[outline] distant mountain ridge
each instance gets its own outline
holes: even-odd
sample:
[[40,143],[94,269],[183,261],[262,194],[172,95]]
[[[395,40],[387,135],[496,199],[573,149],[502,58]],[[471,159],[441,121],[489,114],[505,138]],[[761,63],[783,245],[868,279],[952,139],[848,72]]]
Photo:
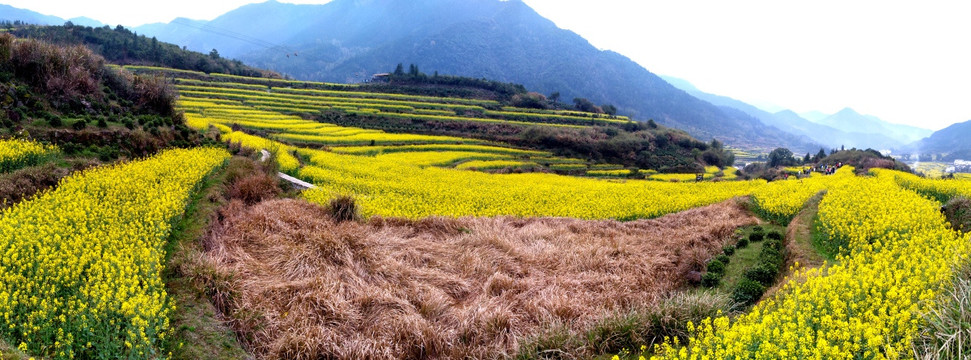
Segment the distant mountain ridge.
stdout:
[[324,5],[293,5],[271,1],[243,6],[208,22],[193,22],[183,19],[167,24],[152,24],[136,28],[137,32],[204,52],[216,49],[221,56],[238,58],[251,65],[277,71],[300,79],[341,82],[359,82],[369,79],[372,74],[391,71],[397,63],[416,63],[422,71],[520,83],[531,90],[547,94],[558,91],[563,102],[571,102],[574,97],[588,98],[597,104],[612,103],[623,113],[644,121],[652,119],[664,125],[685,130],[703,140],[716,138],[736,147],[769,149],[783,145],[801,150],[819,149],[807,140],[766,125],[749,115],[710,104],[673,87],[654,74],[620,54],[598,50],[577,34],[559,28],[519,0],[468,0],[459,2],[447,0],[335,0]]
[[728,97],[703,92],[686,80],[667,76],[662,76],[666,81],[698,98],[719,106],[735,108],[760,120],[765,124],[824,145],[831,148],[845,147],[872,148],[886,150],[899,148],[929,135],[932,131],[915,127],[890,123],[873,116],[863,115],[850,108],[846,108],[832,115],[828,115],[818,111],[812,111],[801,115],[789,110],[770,113],[747,103]]
[[64,23],[64,19],[54,16],[41,14],[30,10],[17,8],[9,5],[0,4],[0,21],[8,21],[10,22],[19,21],[24,23],[40,25],[60,25]]
[[966,157],[965,160],[971,160],[966,156],[971,155],[971,120],[960,123],[957,123],[935,132],[929,136],[907,146],[904,150],[908,152],[913,152],[925,154],[933,153],[944,154],[961,154]]
[[100,27],[106,25],[99,21],[86,17],[77,17],[66,20],[56,16],[42,14],[31,10],[18,8],[8,5],[0,4],[0,21],[8,21],[10,22],[19,21],[23,23],[38,25],[61,25],[69,21],[76,25],[95,27]]

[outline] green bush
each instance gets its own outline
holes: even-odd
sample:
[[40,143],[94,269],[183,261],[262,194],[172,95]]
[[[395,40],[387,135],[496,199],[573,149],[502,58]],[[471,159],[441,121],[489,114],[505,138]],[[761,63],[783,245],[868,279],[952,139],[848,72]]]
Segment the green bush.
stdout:
[[711,261],[707,263],[706,270],[709,273],[715,273],[720,275],[724,274],[725,268],[725,264],[720,261],[716,259]]
[[701,285],[708,288],[713,288],[718,286],[723,275],[715,273],[709,272],[703,275],[701,281]]
[[783,234],[777,231],[771,231],[765,235],[767,239],[779,240],[783,240]]
[[721,255],[716,256],[716,259],[726,265],[730,263],[730,258],[728,255],[724,254],[719,254]]
[[84,129],[87,127],[87,123],[85,120],[81,119],[77,120],[72,126],[75,130],[79,130],[79,131]]
[[730,256],[734,254],[736,249],[737,248],[733,245],[728,245],[724,247],[723,246],[723,251],[724,255]]
[[737,248],[744,248],[748,246],[749,245],[749,241],[748,238],[742,238],[738,240],[737,244]]
[[752,229],[753,232],[756,233],[762,233],[764,232],[764,228],[761,226],[754,226]]
[[761,264],[746,271],[743,278],[758,282],[767,287],[773,284],[778,274],[778,269],[766,264]]
[[749,241],[754,243],[757,242],[761,242],[764,238],[764,234],[760,232],[753,232],[748,236]]
[[760,283],[747,278],[743,278],[734,289],[732,293],[732,300],[739,304],[744,306],[751,305],[758,301],[765,292],[765,287]]

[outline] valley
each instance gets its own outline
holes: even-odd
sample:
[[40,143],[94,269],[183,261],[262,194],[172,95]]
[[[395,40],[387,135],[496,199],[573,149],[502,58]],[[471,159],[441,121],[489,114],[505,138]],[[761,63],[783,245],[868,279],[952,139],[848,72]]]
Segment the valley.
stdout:
[[518,1],[332,1],[318,6],[269,2],[245,5],[209,20],[180,19],[133,28],[111,27],[89,18],[72,17],[69,23],[22,9],[1,7],[0,40],[0,357],[9,359],[964,359],[971,347],[963,337],[971,278],[971,184],[967,122],[936,130],[890,122],[846,107],[836,112],[767,111],[734,98],[703,92],[686,80],[658,76],[621,54],[597,48]]

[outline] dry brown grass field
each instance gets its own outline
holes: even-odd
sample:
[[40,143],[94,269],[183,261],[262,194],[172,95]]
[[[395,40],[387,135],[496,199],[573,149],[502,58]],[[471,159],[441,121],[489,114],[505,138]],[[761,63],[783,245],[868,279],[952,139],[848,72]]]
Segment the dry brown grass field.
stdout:
[[513,356],[522,342],[552,324],[561,324],[577,332],[612,314],[650,308],[687,282],[691,271],[701,270],[708,259],[718,253],[735,228],[757,222],[735,200],[653,219],[628,222],[579,220],[560,218],[430,218],[418,221],[373,218],[365,222],[335,222],[324,208],[297,199],[268,200],[249,207],[237,199],[223,207],[205,245],[206,250],[182,271],[205,283],[217,308],[224,313],[242,342],[259,358],[315,359],[320,358],[491,358]]

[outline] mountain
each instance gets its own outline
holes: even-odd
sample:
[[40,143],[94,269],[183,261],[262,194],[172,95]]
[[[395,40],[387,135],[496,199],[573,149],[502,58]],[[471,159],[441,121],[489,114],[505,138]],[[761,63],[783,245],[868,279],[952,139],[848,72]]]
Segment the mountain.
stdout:
[[819,120],[818,123],[848,132],[852,132],[868,134],[880,134],[891,138],[903,144],[907,144],[919,140],[932,134],[931,130],[910,126],[891,123],[882,120],[874,116],[861,114],[850,108],[846,108],[834,114]]
[[59,17],[41,14],[30,10],[16,8],[10,5],[0,4],[0,21],[8,21],[10,22],[19,21],[24,23],[40,25],[58,25],[62,24],[66,21]]
[[718,107],[679,90],[628,58],[614,52],[598,50],[577,34],[559,28],[519,0],[410,0],[335,0],[323,5],[294,5],[272,1],[244,6],[205,23],[189,23],[184,20],[135,28],[137,32],[203,52],[216,49],[221,56],[237,58],[251,65],[277,71],[300,79],[337,82],[360,82],[370,79],[371,74],[390,71],[399,63],[418,65],[423,72],[448,74],[524,84],[530,90],[548,94],[558,91],[565,103],[575,98],[587,98],[597,104],[612,103],[624,114],[640,120],[653,119],[663,125],[682,129],[705,141],[715,137],[736,147],[770,149],[779,146],[807,149],[815,147],[803,139],[766,125],[746,114]]
[[76,17],[67,20],[75,24],[73,25],[92,27],[101,27],[107,25],[95,19],[85,17]]
[[[790,110],[785,110],[774,113],[770,113],[750,104],[729,97],[707,93],[700,90],[686,80],[667,76],[661,76],[664,80],[693,96],[718,106],[736,109],[759,120],[764,124],[801,137],[807,141],[818,143],[830,148],[848,147],[886,149],[896,148],[908,142],[898,140],[882,134],[846,131],[827,125],[808,120]],[[816,112],[821,116],[810,114],[822,119],[829,116]]]
[[909,145],[906,150],[917,152],[924,154],[932,153],[949,154],[958,153],[971,154],[971,121],[971,120],[961,123],[957,123],[935,132],[926,138]]
[[801,117],[808,120],[815,122],[817,122],[831,115],[829,115],[819,111],[813,110],[814,111],[810,111],[798,114]]

